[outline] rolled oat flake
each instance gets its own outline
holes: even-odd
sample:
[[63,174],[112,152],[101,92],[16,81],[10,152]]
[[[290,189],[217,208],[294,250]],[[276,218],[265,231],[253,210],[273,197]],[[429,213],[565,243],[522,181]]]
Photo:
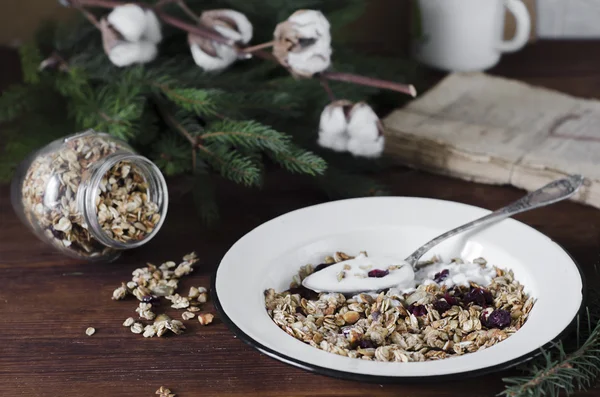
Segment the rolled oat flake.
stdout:
[[126,143],[108,134],[89,130],[54,141],[32,154],[20,164],[13,179],[11,189],[11,200],[14,209],[21,219],[41,239],[69,256],[90,261],[100,260],[106,261],[115,260],[123,250],[138,247],[152,239],[161,227],[166,215],[168,204],[168,193],[165,180],[159,169],[148,159],[139,155]]

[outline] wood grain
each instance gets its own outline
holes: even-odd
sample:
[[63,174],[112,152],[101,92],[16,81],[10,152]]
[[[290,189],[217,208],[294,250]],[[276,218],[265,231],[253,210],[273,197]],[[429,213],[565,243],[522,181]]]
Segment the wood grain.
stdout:
[[[403,385],[380,385],[338,380],[308,373],[265,356],[240,341],[219,321],[204,327],[190,320],[188,332],[178,337],[145,339],[121,326],[124,319],[134,314],[135,301],[111,301],[111,292],[120,282],[129,280],[132,270],[149,262],[177,260],[186,253],[195,249],[203,264],[182,283],[182,291],[193,285],[207,285],[223,253],[241,236],[259,224],[291,210],[325,201],[325,196],[285,173],[275,172],[268,176],[264,190],[247,190],[224,182],[219,188],[224,220],[214,229],[204,228],[194,216],[190,196],[177,194],[177,181],[172,181],[172,202],[164,227],[147,246],[124,255],[114,263],[92,265],[62,257],[32,235],[17,219],[10,206],[8,186],[0,186],[0,311],[0,395],[38,397],[152,396],[161,384],[170,388],[180,396],[345,396],[493,396],[502,390],[502,377],[514,373],[510,371],[477,378],[452,382]],[[591,42],[562,44],[538,42],[520,53],[505,58],[502,64],[491,72],[585,96],[598,96],[600,85],[600,44]],[[599,286],[595,270],[600,250],[600,211],[572,203],[559,204],[520,215],[518,219],[544,233],[565,247],[582,266],[591,285]],[[509,187],[480,185],[405,169],[397,167],[382,173],[378,178],[392,186],[394,194],[452,200],[492,209],[499,207],[521,196],[524,192]],[[96,334],[88,338],[84,330],[91,325],[97,329]],[[597,389],[579,395],[598,395]],[[432,81],[440,77],[432,73]],[[245,271],[241,263],[240,276]]]

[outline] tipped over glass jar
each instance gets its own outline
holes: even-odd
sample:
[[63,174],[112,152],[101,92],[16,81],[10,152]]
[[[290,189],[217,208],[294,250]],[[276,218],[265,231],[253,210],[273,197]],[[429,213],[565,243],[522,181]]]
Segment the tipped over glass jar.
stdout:
[[116,259],[123,250],[139,247],[153,238],[164,222],[168,205],[168,194],[166,182],[160,170],[148,159],[139,155],[126,143],[108,134],[87,130],[52,142],[32,154],[19,165],[12,182],[11,199],[14,210],[25,224],[29,226],[38,237],[71,257],[93,261],[110,261]]

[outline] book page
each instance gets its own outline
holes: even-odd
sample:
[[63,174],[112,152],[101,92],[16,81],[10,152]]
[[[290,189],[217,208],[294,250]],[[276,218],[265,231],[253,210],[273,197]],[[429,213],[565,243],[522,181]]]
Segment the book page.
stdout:
[[383,121],[392,143],[395,136],[411,135],[414,139],[434,142],[443,147],[450,147],[463,153],[470,153],[480,158],[485,155],[502,161],[510,168],[516,165],[552,169],[562,173],[580,173],[591,179],[600,179],[600,160],[600,127],[600,101],[580,99],[554,91],[535,87],[520,82],[479,73],[451,74],[432,89],[403,108],[393,112]]

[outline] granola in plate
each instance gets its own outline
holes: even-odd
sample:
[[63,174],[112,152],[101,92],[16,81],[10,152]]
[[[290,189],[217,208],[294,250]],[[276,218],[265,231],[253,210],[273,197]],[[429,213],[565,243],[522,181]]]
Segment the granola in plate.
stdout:
[[[310,264],[302,267],[287,291],[279,292],[272,289],[265,290],[265,303],[268,314],[279,327],[291,336],[316,348],[344,356],[366,360],[403,362],[437,360],[474,352],[490,347],[508,338],[523,326],[534,304],[534,298],[525,293],[523,285],[515,279],[512,271],[506,271],[490,265],[482,257],[472,262],[489,272],[493,268],[493,276],[488,285],[480,285],[468,280],[464,283],[448,283],[449,272],[444,268],[414,288],[402,291],[393,288],[376,292],[367,292],[351,296],[335,293],[316,293],[302,286],[301,281],[313,272],[321,270],[331,264],[353,258],[343,253],[337,253],[332,257],[327,257],[323,263],[315,267]],[[442,268],[443,264],[440,259],[434,257],[428,264]],[[451,263],[462,263],[461,259],[454,259]]]

